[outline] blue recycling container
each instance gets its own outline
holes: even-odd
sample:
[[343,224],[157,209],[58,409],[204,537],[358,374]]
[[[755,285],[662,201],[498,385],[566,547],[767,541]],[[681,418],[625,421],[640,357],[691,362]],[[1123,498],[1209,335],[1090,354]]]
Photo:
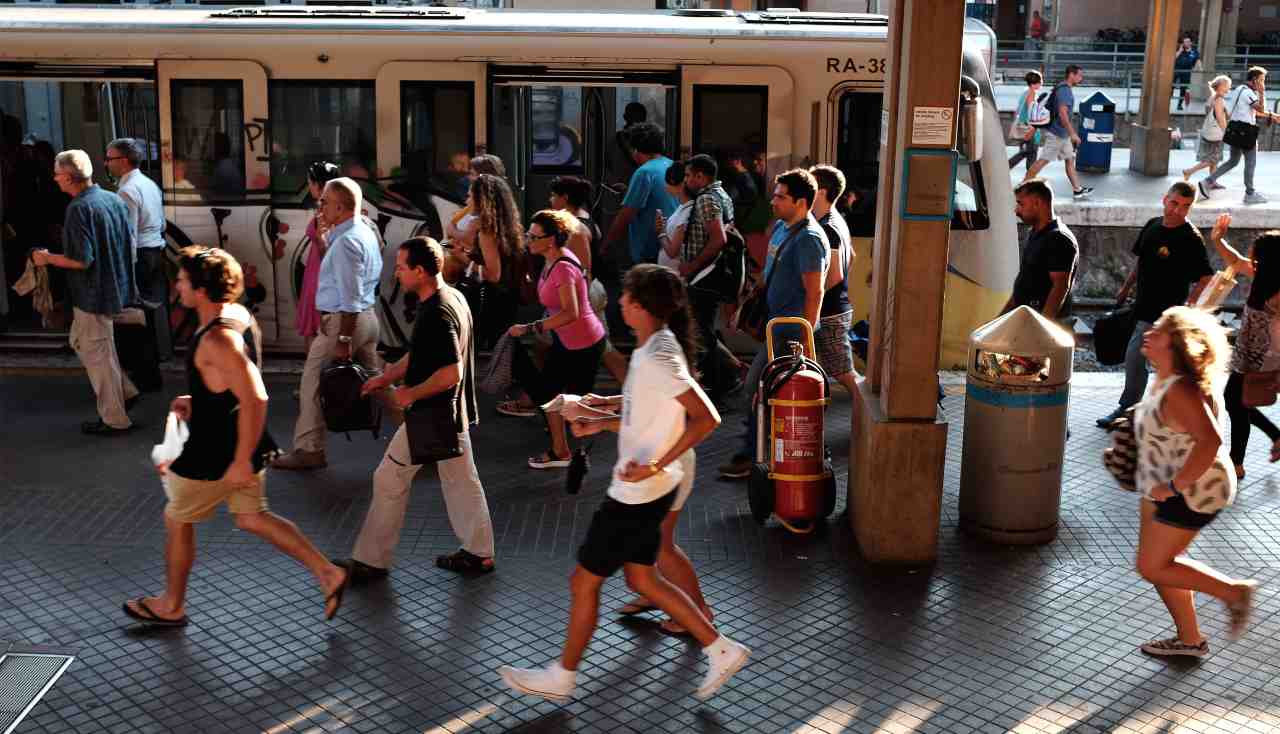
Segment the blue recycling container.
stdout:
[[1101,92],[1096,92],[1079,104],[1080,124],[1079,134],[1081,139],[1076,162],[1078,170],[1084,172],[1105,173],[1110,171],[1115,127],[1115,102]]

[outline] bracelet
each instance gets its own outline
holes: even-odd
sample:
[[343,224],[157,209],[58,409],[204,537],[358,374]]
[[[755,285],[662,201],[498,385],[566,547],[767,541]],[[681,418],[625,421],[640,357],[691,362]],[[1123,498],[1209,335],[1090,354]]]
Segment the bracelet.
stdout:
[[648,462],[648,466],[653,470],[655,474],[659,473],[663,470],[659,465],[659,461],[655,459]]

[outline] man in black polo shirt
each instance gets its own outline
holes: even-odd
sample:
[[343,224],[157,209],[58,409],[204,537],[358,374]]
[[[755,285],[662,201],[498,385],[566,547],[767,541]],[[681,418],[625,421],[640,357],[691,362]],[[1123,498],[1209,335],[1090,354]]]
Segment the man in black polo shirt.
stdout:
[[[457,552],[436,558],[437,567],[464,573],[486,573],[494,570],[494,537],[487,501],[473,459],[469,427],[478,421],[474,380],[473,319],[462,293],[446,284],[440,274],[444,259],[442,247],[430,237],[414,237],[399,245],[395,273],[403,288],[419,297],[409,353],[363,386],[363,394],[385,390],[400,381],[402,386],[390,390],[390,399],[403,411],[417,402],[448,394],[451,400],[462,456],[436,462],[449,521],[462,546]],[[374,474],[372,503],[358,537],[348,566],[355,584],[386,578],[406,514],[412,480],[422,467],[412,463],[406,425],[399,426]]]
[[1053,192],[1043,179],[1033,177],[1015,188],[1016,206],[1015,213],[1022,222],[1031,228],[1022,251],[1020,269],[1010,298],[1001,313],[1006,313],[1022,305],[1030,306],[1050,320],[1060,320],[1069,315],[1071,303],[1071,287],[1078,259],[1079,247],[1072,231],[1053,214]]
[[1168,307],[1194,303],[1213,274],[1201,232],[1186,219],[1195,200],[1195,191],[1187,182],[1177,181],[1163,197],[1163,216],[1154,218],[1144,226],[1133,249],[1137,262],[1117,295],[1117,303],[1124,303],[1136,283],[1137,293],[1134,305],[1135,326],[1126,351],[1125,366],[1126,370],[1125,387],[1116,410],[1096,422],[1099,427],[1106,428],[1128,408],[1141,400],[1145,392],[1148,378],[1147,360],[1141,353],[1142,336]]

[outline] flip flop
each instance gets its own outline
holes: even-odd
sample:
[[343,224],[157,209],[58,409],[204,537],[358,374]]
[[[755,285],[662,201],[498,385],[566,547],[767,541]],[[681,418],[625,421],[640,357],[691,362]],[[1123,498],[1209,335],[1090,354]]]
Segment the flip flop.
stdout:
[[128,601],[122,603],[122,609],[126,615],[140,622],[159,627],[183,627],[188,625],[189,621],[186,615],[178,619],[166,619],[159,616],[148,606],[143,598],[131,600],[142,610],[138,611],[130,607]]
[[619,609],[617,613],[621,616],[633,616],[651,611],[655,611],[659,608],[651,602],[647,604],[634,600],[629,602]]
[[347,589],[350,585],[353,573],[349,564],[344,563],[339,565],[346,571],[342,584],[325,598],[326,609],[330,601],[337,601],[331,611],[327,611],[325,615],[325,621],[330,621],[335,618],[342,605],[344,595]]
[[693,637],[692,633],[682,627],[672,619],[667,618],[663,620],[658,626],[657,630],[661,633],[669,636],[688,639]]

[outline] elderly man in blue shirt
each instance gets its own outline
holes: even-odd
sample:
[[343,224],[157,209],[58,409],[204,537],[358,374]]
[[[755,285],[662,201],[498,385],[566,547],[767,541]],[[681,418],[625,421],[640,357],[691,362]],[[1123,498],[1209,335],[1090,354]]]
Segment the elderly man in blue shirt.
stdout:
[[81,429],[86,434],[107,436],[129,431],[133,426],[127,412],[140,393],[122,370],[115,347],[113,317],[138,298],[132,264],[132,241],[134,236],[128,207],[118,196],[99,187],[92,180],[93,169],[88,154],[81,150],[68,150],[57,155],[52,175],[60,190],[73,198],[65,213],[63,233],[63,254],[54,254],[45,249],[34,249],[31,256],[35,265],[56,267],[66,271],[68,297],[74,309],[69,341],[85,368],[96,397],[99,420],[82,423]]
[[327,182],[319,202],[320,213],[330,225],[328,248],[321,263],[315,304],[321,315],[320,332],[313,341],[305,363],[300,391],[300,415],[295,428],[293,451],[272,463],[273,469],[306,470],[328,466],[325,451],[326,428],[318,394],[320,373],[329,361],[355,359],[371,369],[379,368],[381,361],[375,350],[379,337],[379,326],[374,309],[376,289],[382,269],[381,249],[377,235],[361,218],[362,194],[359,185],[351,178],[343,177]]

